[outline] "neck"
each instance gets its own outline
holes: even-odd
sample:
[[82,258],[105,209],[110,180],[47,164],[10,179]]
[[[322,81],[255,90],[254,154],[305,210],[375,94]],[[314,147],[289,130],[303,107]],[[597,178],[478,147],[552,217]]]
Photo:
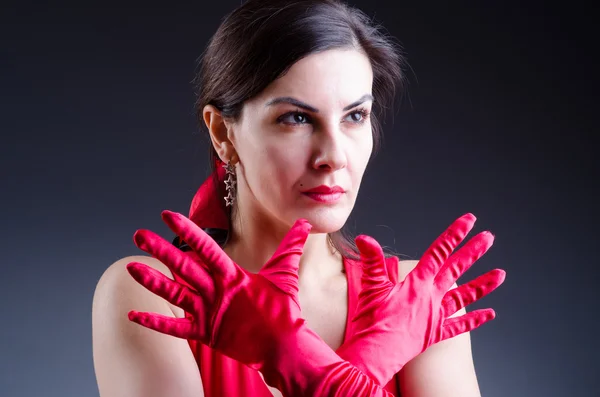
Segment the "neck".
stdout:
[[[234,217],[230,238],[224,249],[230,258],[241,267],[253,273],[257,273],[272,256],[291,227],[277,222],[254,218],[248,219],[238,219],[241,217]],[[327,233],[310,233],[303,248],[303,253],[300,259],[299,268],[299,279],[305,283],[315,284],[321,281],[328,280],[332,277],[339,276],[343,268],[342,256],[328,243]]]

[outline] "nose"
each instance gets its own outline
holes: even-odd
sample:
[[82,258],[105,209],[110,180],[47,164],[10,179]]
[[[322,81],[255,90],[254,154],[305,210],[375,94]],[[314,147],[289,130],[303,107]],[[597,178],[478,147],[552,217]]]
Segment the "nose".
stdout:
[[334,171],[345,168],[347,164],[347,159],[344,146],[345,138],[342,132],[334,127],[327,127],[319,131],[315,131],[314,135],[314,153],[312,162],[314,169]]

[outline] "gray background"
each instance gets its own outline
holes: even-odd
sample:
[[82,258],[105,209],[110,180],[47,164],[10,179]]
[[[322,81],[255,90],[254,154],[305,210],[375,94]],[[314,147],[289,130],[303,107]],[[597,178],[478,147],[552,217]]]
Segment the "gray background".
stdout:
[[[507,280],[500,289],[468,309],[494,307],[499,317],[472,333],[474,356],[483,396],[599,396],[598,345],[598,188],[597,135],[598,81],[591,60],[597,50],[591,41],[593,14],[573,1],[555,7],[539,2],[475,2],[451,5],[373,0],[354,3],[381,22],[403,44],[411,66],[409,98],[385,124],[385,147],[368,169],[351,221],[354,232],[374,235],[381,243],[417,259],[438,234],[457,217],[468,211],[479,217],[473,234],[489,228],[496,236],[495,246],[458,282],[463,282],[498,266],[507,270]],[[94,288],[104,269],[120,257],[140,253],[131,240],[137,228],[148,228],[171,238],[159,215],[164,208],[187,213],[194,192],[207,175],[206,139],[199,134],[193,112],[192,80],[196,59],[224,15],[240,2],[224,1],[172,5],[144,3],[123,6],[55,3],[52,7],[21,2],[0,12],[1,74],[0,158],[2,226],[0,396],[97,396],[91,353],[91,305]]]

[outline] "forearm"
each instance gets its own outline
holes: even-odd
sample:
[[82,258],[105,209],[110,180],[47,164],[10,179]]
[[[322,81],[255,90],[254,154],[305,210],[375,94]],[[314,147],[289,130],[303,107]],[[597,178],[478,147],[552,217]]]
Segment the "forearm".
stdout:
[[[410,361],[410,359],[401,355],[402,346],[385,346],[380,343],[377,338],[366,332],[362,332],[363,337],[356,336],[345,342],[337,351],[340,358],[355,365],[357,369],[366,374],[380,386],[387,384],[403,367],[401,363]],[[394,349],[394,354],[395,362],[389,362],[390,353],[390,349]],[[389,365],[381,365],[381,363],[386,363]]]
[[290,333],[274,351],[262,370],[266,383],[278,389],[285,395],[289,397],[310,396],[321,396],[342,397],[361,396],[388,397],[392,396],[367,375],[350,363],[342,359],[315,333],[303,324],[295,333]]

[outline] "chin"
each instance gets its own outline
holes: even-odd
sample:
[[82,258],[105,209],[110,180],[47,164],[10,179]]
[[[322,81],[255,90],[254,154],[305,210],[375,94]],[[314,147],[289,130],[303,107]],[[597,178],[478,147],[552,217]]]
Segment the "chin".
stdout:
[[329,210],[317,211],[308,211],[302,214],[299,214],[293,219],[292,224],[299,218],[304,218],[312,225],[311,234],[326,233],[332,233],[341,229],[347,221],[349,214],[347,211],[339,210],[335,210],[327,209]]

